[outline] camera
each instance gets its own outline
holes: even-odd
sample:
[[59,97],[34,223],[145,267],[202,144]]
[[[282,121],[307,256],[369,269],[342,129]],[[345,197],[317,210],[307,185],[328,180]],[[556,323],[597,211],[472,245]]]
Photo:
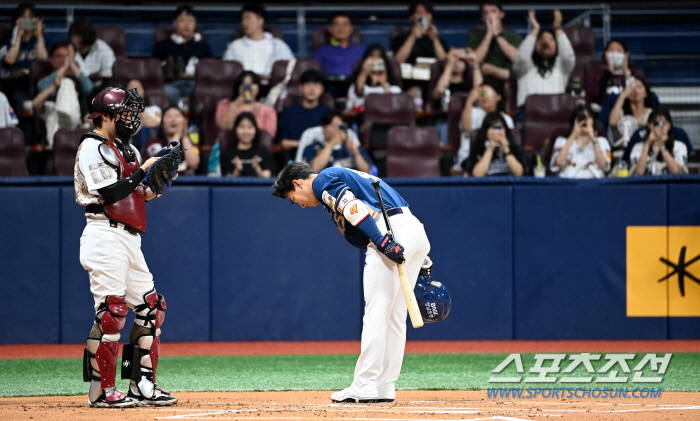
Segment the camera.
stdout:
[[383,59],[379,59],[374,62],[372,70],[374,72],[383,72],[385,69],[385,64]]
[[421,16],[423,17],[419,17],[418,20],[423,29],[428,29],[429,25],[428,17],[426,16]]
[[348,126],[346,122],[345,124],[344,122],[339,125],[339,130],[343,132],[346,132],[348,130]]
[[504,128],[504,127],[501,122],[496,122],[490,127],[494,130],[503,130]]
[[33,30],[37,28],[37,22],[35,18],[24,18],[20,19],[20,26],[25,30]]
[[252,85],[250,84],[243,84],[242,91],[244,102],[248,103],[253,102],[254,98],[253,99]]
[[654,122],[654,129],[659,130],[663,128],[664,126],[664,121],[662,120],[658,120]]

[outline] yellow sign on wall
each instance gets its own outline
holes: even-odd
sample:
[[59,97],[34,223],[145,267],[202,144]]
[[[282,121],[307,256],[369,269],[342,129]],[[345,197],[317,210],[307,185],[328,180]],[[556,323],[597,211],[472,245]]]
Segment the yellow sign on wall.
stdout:
[[627,230],[627,317],[640,316],[700,316],[700,227],[692,226],[629,226]]

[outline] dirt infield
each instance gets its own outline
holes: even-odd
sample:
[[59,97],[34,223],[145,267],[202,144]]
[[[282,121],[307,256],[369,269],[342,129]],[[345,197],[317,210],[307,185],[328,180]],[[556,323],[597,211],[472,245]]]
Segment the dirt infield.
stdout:
[[142,407],[119,410],[95,409],[86,407],[87,396],[56,397],[0,398],[0,416],[1,420],[84,421],[103,421],[126,420],[132,421],[161,420],[221,420],[225,419],[258,420],[264,419],[303,420],[313,419],[334,420],[407,420],[494,420],[517,421],[549,419],[584,421],[673,420],[700,420],[700,394],[667,392],[662,394],[661,398],[647,399],[604,400],[586,399],[561,400],[549,399],[511,401],[486,398],[486,391],[398,391],[396,402],[376,404],[332,404],[329,398],[330,392],[277,392],[179,393],[180,403],[168,408]]
[[[551,352],[700,352],[700,340],[612,341],[531,341],[486,340],[482,341],[408,341],[406,345],[406,353],[526,353]],[[360,341],[325,341],[323,342],[221,342],[171,343],[165,342],[161,344],[161,356],[248,355],[345,354],[360,354]],[[80,358],[83,354],[84,344],[68,345],[0,345],[0,359],[37,358]]]

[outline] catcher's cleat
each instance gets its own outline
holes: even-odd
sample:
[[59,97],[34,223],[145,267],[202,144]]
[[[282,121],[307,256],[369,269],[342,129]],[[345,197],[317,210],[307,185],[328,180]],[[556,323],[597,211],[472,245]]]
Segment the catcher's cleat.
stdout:
[[95,401],[91,401],[88,399],[89,406],[99,408],[123,408],[132,407],[137,405],[137,401],[119,391],[113,390],[110,393],[108,390],[104,390],[102,394]]
[[155,388],[153,397],[149,398],[141,395],[137,387],[132,383],[129,389],[128,397],[133,399],[137,402],[137,406],[149,405],[160,406],[170,406],[175,404],[179,401],[177,397],[170,395],[170,393],[161,389]]

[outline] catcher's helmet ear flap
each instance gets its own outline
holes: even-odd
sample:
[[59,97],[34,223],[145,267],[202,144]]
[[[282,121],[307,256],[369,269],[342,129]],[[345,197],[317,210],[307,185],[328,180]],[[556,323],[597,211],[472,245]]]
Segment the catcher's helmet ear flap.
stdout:
[[422,318],[425,323],[437,322],[445,319],[449,313],[451,306],[451,298],[448,290],[442,283],[435,281],[431,281],[419,275],[414,290],[417,302]]

